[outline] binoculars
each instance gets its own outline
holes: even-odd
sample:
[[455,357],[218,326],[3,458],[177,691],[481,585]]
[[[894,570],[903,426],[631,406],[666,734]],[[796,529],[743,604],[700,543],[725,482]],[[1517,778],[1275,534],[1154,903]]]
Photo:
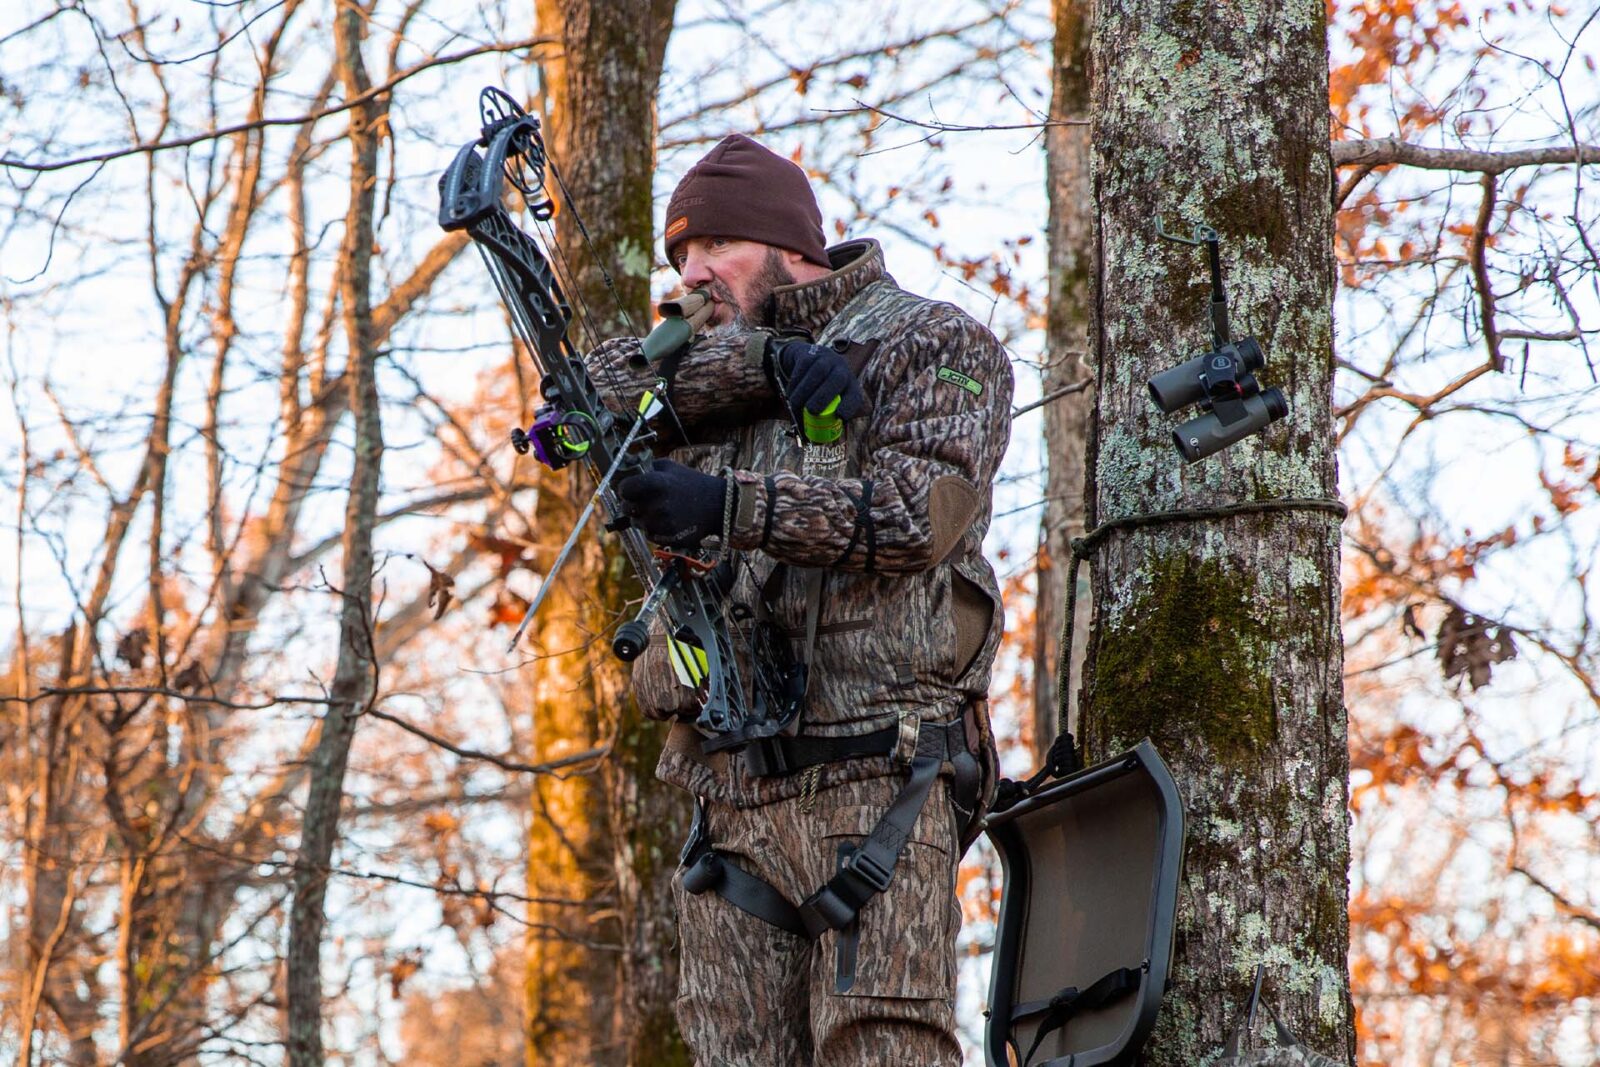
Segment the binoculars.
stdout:
[[1171,414],[1198,403],[1202,413],[1173,431],[1174,444],[1190,464],[1232,445],[1288,414],[1288,402],[1279,388],[1261,389],[1253,373],[1265,365],[1264,353],[1255,339],[1246,337],[1220,347],[1151,377],[1146,384],[1152,400],[1164,413]]

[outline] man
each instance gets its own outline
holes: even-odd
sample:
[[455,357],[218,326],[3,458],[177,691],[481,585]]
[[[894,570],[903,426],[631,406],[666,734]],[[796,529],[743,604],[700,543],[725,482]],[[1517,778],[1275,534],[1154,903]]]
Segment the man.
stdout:
[[[808,674],[798,734],[726,751],[694,729],[694,694],[676,679],[660,637],[634,666],[635,693],[648,714],[675,719],[657,774],[698,797],[696,825],[676,885],[682,951],[679,1026],[702,1067],[958,1065],[954,1018],[957,862],[994,771],[984,700],[1002,622],[996,580],[980,549],[990,516],[990,486],[1007,443],[1012,385],[1008,359],[992,334],[957,308],[906,293],[887,275],[878,243],[859,239],[826,249],[816,200],[801,168],[742,136],[726,138],[684,176],[667,206],[665,252],[687,288],[710,295],[711,329],[657,369],[638,370],[639,340],[608,341],[588,357],[592,376],[619,410],[634,411],[640,391],[661,375],[669,379],[671,454],[617,488],[633,520],[657,543],[684,547],[715,539],[734,559],[731,618],[770,627]],[[804,413],[822,417],[836,403],[844,435],[824,446],[806,441]]]

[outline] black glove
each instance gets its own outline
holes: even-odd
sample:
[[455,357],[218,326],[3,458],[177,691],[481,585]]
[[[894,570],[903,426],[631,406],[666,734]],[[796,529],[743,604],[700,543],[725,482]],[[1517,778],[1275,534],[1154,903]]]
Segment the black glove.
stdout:
[[722,531],[724,500],[727,489],[725,478],[705,474],[668,459],[657,458],[650,467],[617,483],[616,488],[626,513],[651,541],[670,547],[696,547],[704,538]]
[[841,399],[835,414],[841,419],[847,420],[861,413],[865,405],[865,397],[845,358],[835,348],[792,340],[781,347],[778,356],[778,366],[784,378],[788,400],[795,419],[800,419],[801,408],[819,416],[836,397]]

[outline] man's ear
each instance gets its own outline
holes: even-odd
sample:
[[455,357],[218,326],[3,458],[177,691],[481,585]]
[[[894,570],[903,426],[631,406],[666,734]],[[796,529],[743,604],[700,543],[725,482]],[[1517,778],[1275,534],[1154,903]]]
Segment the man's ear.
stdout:
[[787,249],[779,249],[784,267],[797,283],[805,283],[825,277],[830,273],[830,269],[811,262],[801,253]]

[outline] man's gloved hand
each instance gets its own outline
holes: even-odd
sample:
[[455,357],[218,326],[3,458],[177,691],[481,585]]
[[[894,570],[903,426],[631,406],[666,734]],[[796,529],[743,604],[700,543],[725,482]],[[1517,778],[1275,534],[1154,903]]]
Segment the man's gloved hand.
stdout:
[[627,513],[652,542],[670,547],[696,547],[704,538],[722,531],[724,502],[727,486],[724,478],[705,474],[668,459],[658,458],[645,470],[617,483],[616,489]]
[[865,405],[865,398],[860,386],[844,357],[832,347],[812,344],[804,341],[791,341],[781,347],[778,354],[778,365],[784,379],[788,399],[795,418],[800,419],[802,409],[819,416],[836,397],[841,401],[835,413],[840,419],[848,420],[861,413]]

